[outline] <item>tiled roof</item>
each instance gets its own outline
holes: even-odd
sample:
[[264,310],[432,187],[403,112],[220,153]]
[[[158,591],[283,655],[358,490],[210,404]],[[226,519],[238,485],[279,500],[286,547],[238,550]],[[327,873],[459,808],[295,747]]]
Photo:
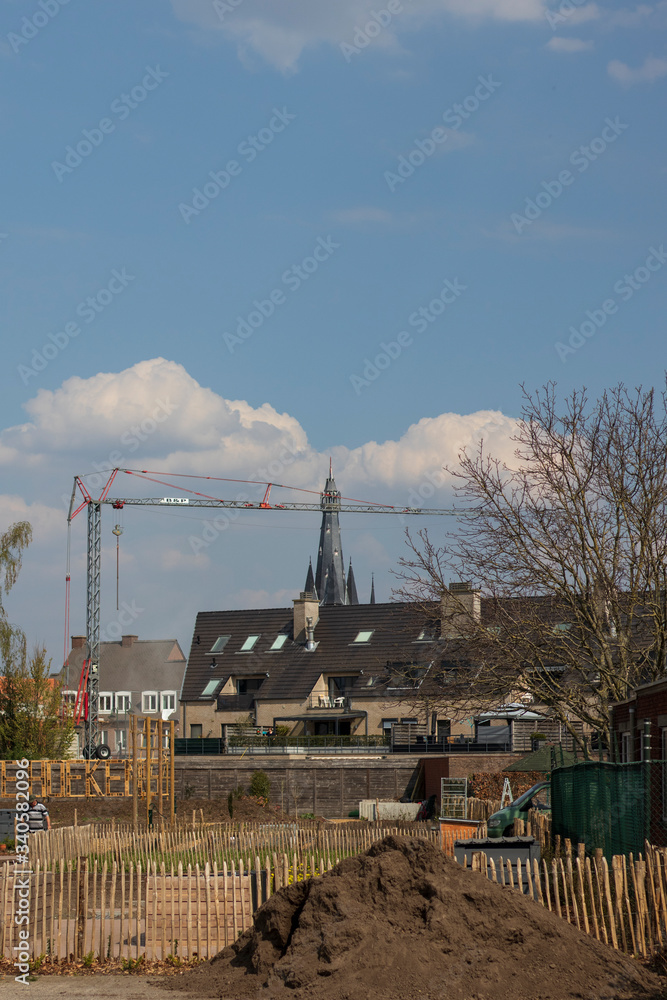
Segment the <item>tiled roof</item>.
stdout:
[[[101,691],[115,691],[180,690],[185,666],[185,658],[177,641],[173,640],[136,640],[130,645],[122,646],[121,641],[100,643],[99,687]],[[86,648],[74,648],[69,653],[69,689],[77,689]]]
[[[316,647],[312,652],[292,640],[293,609],[264,609],[198,613],[182,694],[184,701],[198,700],[210,679],[233,677],[264,677],[261,692],[261,700],[302,700],[307,698],[321,674],[357,675],[354,692],[357,697],[366,692],[371,696],[378,681],[387,681],[386,663],[399,658],[409,662],[429,663],[433,655],[434,643],[417,642],[419,629],[412,607],[397,603],[386,603],[374,605],[321,606],[314,635]],[[249,635],[261,636],[251,652],[241,652],[241,647]],[[280,650],[270,650],[277,636],[284,631],[289,637]],[[222,652],[210,652],[219,636],[230,636]],[[369,642],[354,643],[355,639],[361,631],[372,632]]]

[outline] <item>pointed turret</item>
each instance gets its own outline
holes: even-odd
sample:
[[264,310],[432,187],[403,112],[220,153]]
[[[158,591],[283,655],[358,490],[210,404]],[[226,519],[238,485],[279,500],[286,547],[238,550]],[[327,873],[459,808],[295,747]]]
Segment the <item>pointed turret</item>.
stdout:
[[312,565],[312,560],[310,560],[305,584],[304,588],[304,592],[308,594],[314,594],[317,596]]
[[375,604],[376,603],[374,583],[374,574],[372,574],[372,583],[371,588],[370,599],[369,603],[371,604]]
[[346,605],[347,599],[344,564],[338,514],[341,504],[341,495],[337,488],[333,478],[332,467],[330,459],[330,471],[321,498],[322,518],[317,566],[315,578],[316,591],[322,604]]
[[347,580],[346,593],[348,605],[358,605],[359,603],[355,579],[352,567],[351,559],[350,558]]

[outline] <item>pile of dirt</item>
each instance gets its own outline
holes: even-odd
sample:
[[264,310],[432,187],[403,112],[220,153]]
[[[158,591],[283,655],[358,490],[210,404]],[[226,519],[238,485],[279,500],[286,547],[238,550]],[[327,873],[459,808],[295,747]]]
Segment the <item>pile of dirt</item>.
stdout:
[[621,1000],[664,997],[664,981],[631,959],[585,935],[538,904],[463,868],[424,840],[391,836],[372,846],[366,854],[344,860],[323,877],[292,885],[278,892],[257,912],[253,927],[211,961],[169,982],[172,987],[189,989],[203,997],[307,997],[311,1000],[340,1000],[363,997],[372,1000],[544,1000]]

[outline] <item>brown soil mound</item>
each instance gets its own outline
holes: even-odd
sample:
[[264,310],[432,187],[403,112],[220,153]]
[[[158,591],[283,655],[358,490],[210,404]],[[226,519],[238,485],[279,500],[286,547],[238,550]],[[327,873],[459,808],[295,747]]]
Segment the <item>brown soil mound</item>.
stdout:
[[621,1000],[664,997],[664,982],[634,961],[586,936],[539,905],[460,867],[436,848],[420,839],[391,836],[372,846],[366,854],[345,860],[323,877],[292,885],[276,894],[257,912],[253,928],[209,962],[169,982],[175,988],[187,988],[205,997],[307,997],[311,1000],[362,998],[373,1000],[546,1000]]

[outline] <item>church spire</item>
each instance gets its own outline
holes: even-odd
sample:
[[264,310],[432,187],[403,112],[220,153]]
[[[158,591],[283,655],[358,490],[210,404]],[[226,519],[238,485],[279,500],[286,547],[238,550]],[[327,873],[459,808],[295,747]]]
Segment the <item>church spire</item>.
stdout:
[[350,558],[346,589],[347,605],[358,605],[359,603],[355,579],[352,567],[351,559]]
[[322,604],[346,605],[347,601],[345,574],[338,512],[341,506],[341,494],[337,489],[333,476],[331,458],[330,460],[330,470],[321,499],[322,518],[315,584],[317,593]]
[[375,594],[374,579],[374,574],[372,574],[372,583],[371,588],[370,599],[369,603],[371,604],[375,604],[376,602]]
[[312,564],[312,560],[310,560],[305,584],[304,588],[304,592],[309,594],[313,594],[313,593],[317,596],[314,579]]

